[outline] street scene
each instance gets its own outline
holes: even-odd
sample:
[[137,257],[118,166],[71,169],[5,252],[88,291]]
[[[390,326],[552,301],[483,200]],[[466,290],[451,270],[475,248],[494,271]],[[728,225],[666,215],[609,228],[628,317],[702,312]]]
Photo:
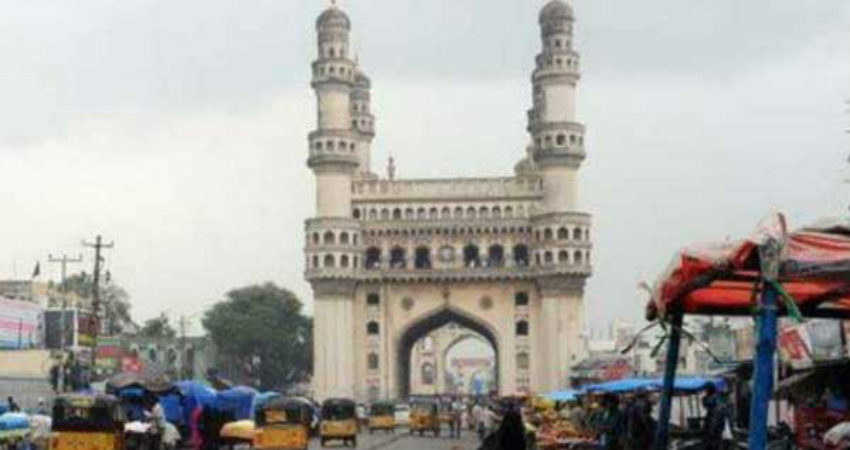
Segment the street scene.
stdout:
[[0,31],[9,38],[0,74],[0,209],[5,227],[0,235],[0,450],[298,450],[332,448],[407,450],[850,450],[850,57],[850,4],[843,0],[726,2],[541,0],[536,2],[369,0],[73,2],[13,2],[0,17]]

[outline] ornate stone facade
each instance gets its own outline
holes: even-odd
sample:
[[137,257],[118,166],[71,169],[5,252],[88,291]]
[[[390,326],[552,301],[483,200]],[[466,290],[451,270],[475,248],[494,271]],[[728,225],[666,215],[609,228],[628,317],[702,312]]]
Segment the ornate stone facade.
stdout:
[[306,277],[313,287],[315,303],[315,358],[314,389],[317,397],[345,396],[361,400],[404,397],[410,393],[410,352],[417,339],[449,323],[457,323],[484,337],[496,349],[499,392],[544,391],[567,386],[570,365],[581,359],[580,333],[583,323],[583,285],[592,272],[591,216],[577,209],[578,170],[585,157],[584,126],[576,121],[574,108],[579,58],[572,46],[573,10],[561,0],[552,0],[539,13],[543,49],[537,57],[533,77],[533,106],[528,113],[529,144],[512,177],[401,180],[376,176],[370,168],[370,146],[375,134],[375,119],[369,106],[371,82],[349,55],[350,18],[334,5],[317,19],[318,57],[313,64],[313,83],[318,103],[317,129],[308,135],[309,165],[317,179],[316,216],[306,221]]

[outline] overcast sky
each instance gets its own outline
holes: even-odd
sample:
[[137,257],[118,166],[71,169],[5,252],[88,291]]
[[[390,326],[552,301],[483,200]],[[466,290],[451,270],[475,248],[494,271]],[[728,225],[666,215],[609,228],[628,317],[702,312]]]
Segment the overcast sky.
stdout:
[[[314,19],[326,3],[319,0],[6,0],[0,22],[0,278],[27,278],[38,260],[46,276],[58,276],[58,267],[46,265],[47,253],[80,253],[79,241],[100,233],[117,244],[106,256],[115,281],[130,290],[135,316],[141,320],[163,311],[195,315],[235,286],[271,280],[292,289],[310,304],[310,288],[302,279],[302,223],[313,211],[313,178],[306,166],[306,136],[316,120],[309,68],[315,52]],[[772,207],[788,212],[792,224],[803,224],[821,216],[843,214],[850,199],[845,160],[850,152],[846,98],[850,97],[850,3],[845,0],[575,0],[577,45],[584,59],[577,112],[587,127],[587,160],[581,175],[581,203],[594,217],[595,271],[587,290],[588,319],[595,324],[616,317],[639,319],[642,302],[636,283],[653,279],[679,245],[745,234]],[[539,46],[538,0],[340,0],[354,22],[353,45],[373,83],[373,108],[378,121],[373,160],[381,173],[391,152],[403,177],[507,175],[526,145],[525,112],[531,102],[529,75]]]

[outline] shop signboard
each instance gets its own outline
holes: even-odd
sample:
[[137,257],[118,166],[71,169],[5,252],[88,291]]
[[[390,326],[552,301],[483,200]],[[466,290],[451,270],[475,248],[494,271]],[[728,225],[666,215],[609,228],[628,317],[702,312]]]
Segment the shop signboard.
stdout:
[[845,354],[845,347],[842,341],[842,332],[840,322],[835,320],[810,320],[806,322],[807,330],[810,338],[812,358],[816,361],[827,361],[841,359]]
[[778,346],[780,359],[787,364],[797,370],[809,368],[813,367],[813,361],[810,349],[811,348],[808,330],[805,324],[799,325],[791,325],[783,327],[778,336]]
[[[75,338],[76,332],[76,309],[49,309],[44,313],[45,327],[45,345],[47,349],[56,350],[63,348],[73,348],[76,344]],[[63,332],[65,336],[63,345],[60,336]],[[62,322],[62,321],[64,321],[64,328]]]
[[97,325],[94,315],[88,312],[80,311],[77,315],[77,330],[78,334],[77,338],[79,346],[94,347],[94,338]]
[[4,298],[0,298],[0,348],[10,349],[31,348],[38,346],[41,342],[40,335],[40,327],[43,310],[38,304],[31,302]]
[[121,358],[121,368],[122,372],[129,372],[138,373],[143,370],[143,364],[138,357],[134,356],[125,356]]
[[753,326],[745,326],[734,330],[735,335],[736,361],[748,361],[753,359],[754,351]]

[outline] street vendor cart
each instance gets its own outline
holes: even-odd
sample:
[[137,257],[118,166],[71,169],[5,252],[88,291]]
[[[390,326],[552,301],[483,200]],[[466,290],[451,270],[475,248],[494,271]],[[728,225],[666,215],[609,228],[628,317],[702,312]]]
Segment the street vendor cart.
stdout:
[[773,390],[774,360],[777,344],[777,323],[779,315],[787,315],[800,320],[809,317],[844,319],[850,318],[850,224],[827,221],[792,232],[787,231],[785,219],[781,214],[774,214],[761,224],[755,233],[745,239],[685,248],[674,259],[671,265],[653,287],[651,300],[647,307],[647,320],[661,322],[669,330],[666,361],[655,449],[667,450],[673,388],[678,362],[684,315],[754,316],[757,324],[751,404],[747,447],[752,450],[763,450],[767,447],[768,429],[768,405]]

